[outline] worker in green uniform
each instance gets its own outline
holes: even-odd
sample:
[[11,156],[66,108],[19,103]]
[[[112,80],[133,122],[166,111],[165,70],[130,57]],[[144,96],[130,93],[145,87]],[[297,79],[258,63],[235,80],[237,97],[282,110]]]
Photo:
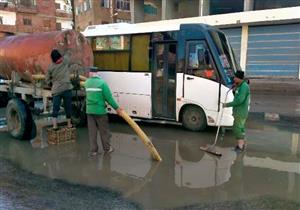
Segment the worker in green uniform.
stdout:
[[250,91],[249,87],[247,83],[244,79],[244,72],[242,71],[237,71],[235,74],[234,81],[235,89],[234,100],[231,102],[223,104],[223,107],[233,107],[233,115],[234,119],[233,130],[234,135],[237,140],[237,144],[235,148],[236,151],[244,151],[245,149],[246,144],[245,137],[245,125],[248,115],[249,109],[250,95]]
[[97,74],[98,68],[90,68],[89,77],[84,84],[86,92],[86,110],[88,123],[88,127],[90,146],[90,151],[89,156],[95,156],[100,153],[98,149],[99,149],[97,142],[97,136],[98,130],[100,135],[103,149],[105,154],[108,154],[114,151],[113,147],[110,145],[110,141],[111,135],[109,129],[107,113],[106,108],[106,103],[113,107],[120,116],[121,109],[117,103],[114,99],[112,95],[109,87],[105,81],[99,76]]

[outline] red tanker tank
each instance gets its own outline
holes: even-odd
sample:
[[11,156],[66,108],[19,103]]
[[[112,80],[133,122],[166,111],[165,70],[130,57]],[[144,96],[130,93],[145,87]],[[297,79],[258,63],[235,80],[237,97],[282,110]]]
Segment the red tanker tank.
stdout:
[[68,50],[71,56],[70,57],[71,62],[77,63],[83,67],[90,67],[93,63],[93,57],[92,50],[88,41],[84,37],[83,35],[78,32],[71,30],[66,31],[61,31],[37,33],[26,35],[12,36],[0,39],[0,76],[7,79],[10,79],[12,71],[17,72],[22,79],[26,81],[31,81],[31,74],[45,74],[51,61],[50,54],[53,49],[57,49],[64,54]]

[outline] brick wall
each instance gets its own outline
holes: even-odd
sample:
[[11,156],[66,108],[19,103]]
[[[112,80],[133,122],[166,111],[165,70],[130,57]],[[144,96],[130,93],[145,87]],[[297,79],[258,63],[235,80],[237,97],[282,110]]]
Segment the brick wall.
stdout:
[[[86,11],[83,11],[75,17],[76,29],[81,31],[85,29],[88,25],[94,25],[101,24],[112,23],[111,10],[110,8],[105,8],[101,7],[101,5],[100,0],[93,0],[92,3],[92,8]],[[115,8],[114,14],[117,13],[117,15],[113,17],[115,21],[118,19],[126,20],[130,21],[131,17],[131,16],[129,11],[116,10]],[[75,0],[75,9],[81,5],[84,1],[85,0]]]
[[66,18],[72,18],[72,15],[67,13],[63,14],[63,12],[57,13],[55,4],[55,0],[36,0],[36,6],[25,6],[19,5],[4,9],[10,11],[16,11],[16,24],[12,27],[8,27],[4,25],[0,25],[0,31],[4,33],[8,32],[19,33],[28,33],[48,31],[53,31],[57,30],[56,21],[56,16]]

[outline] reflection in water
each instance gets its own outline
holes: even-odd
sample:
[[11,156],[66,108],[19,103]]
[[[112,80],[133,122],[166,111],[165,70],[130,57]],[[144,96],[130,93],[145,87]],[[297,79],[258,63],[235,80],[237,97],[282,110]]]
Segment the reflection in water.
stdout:
[[300,174],[300,162],[285,162],[271,159],[270,157],[265,158],[249,157],[245,156],[244,159],[244,165],[247,166],[257,167],[262,168],[266,168],[279,171],[286,172],[296,173]]
[[196,203],[231,201],[259,196],[271,196],[300,203],[299,142],[299,135],[288,132],[284,130],[270,131],[248,129],[249,144],[246,154],[238,155],[230,149],[234,142],[229,132],[226,133],[224,141],[220,141],[217,149],[224,155],[219,159],[199,150],[199,146],[204,145],[213,139],[214,133],[210,132],[200,133],[190,132],[171,127],[146,126],[145,131],[151,135],[153,142],[164,160],[160,163],[153,161],[147,149],[126,124],[111,124],[112,131],[112,144],[116,150],[109,156],[100,155],[92,159],[87,156],[89,148],[87,129],[78,129],[78,139],[77,143],[71,143],[55,146],[51,145],[46,147],[31,144],[27,142],[13,140],[7,132],[0,132],[0,158],[10,159],[25,169],[37,174],[78,184],[107,187],[122,192],[124,196],[141,203],[144,207],[152,209],[164,208],[168,209]]
[[299,134],[295,133],[293,133],[292,136],[291,147],[291,151],[292,155],[297,155],[297,154],[300,150],[300,146],[299,141],[300,137],[299,139]]
[[180,149],[180,145],[177,140],[176,144],[175,161],[175,181],[176,185],[180,187],[197,188],[204,188],[221,185],[229,180],[231,175],[230,168],[234,162],[236,158],[236,153],[230,148],[224,148],[216,147],[217,150],[221,152],[223,156],[221,158],[198,151],[199,156],[201,154],[203,155],[201,159],[196,161],[188,160],[184,159],[185,156],[190,154],[184,154],[191,151]]
[[[143,143],[134,135],[116,132],[112,133],[112,145],[116,151],[110,155],[106,156],[102,154],[94,158],[87,157],[88,151],[88,141],[84,135],[82,135],[82,130],[78,130],[79,138],[76,143],[69,143],[58,145],[47,145],[44,138],[42,141],[32,141],[31,145],[25,142],[11,140],[6,142],[8,147],[0,156],[8,158],[20,164],[22,168],[26,169],[34,173],[44,175],[53,179],[60,179],[75,183],[94,186],[104,186],[119,190],[123,192],[125,196],[129,197],[140,191],[152,178],[159,167],[159,162],[153,162],[151,156]],[[47,147],[41,146],[46,144]]]

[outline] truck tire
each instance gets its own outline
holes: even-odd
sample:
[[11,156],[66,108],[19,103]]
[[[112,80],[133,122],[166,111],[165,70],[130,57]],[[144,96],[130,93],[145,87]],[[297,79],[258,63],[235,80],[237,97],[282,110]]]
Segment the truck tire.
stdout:
[[6,110],[7,126],[8,130],[13,137],[17,139],[23,140],[27,140],[30,138],[32,131],[34,122],[33,121],[32,117],[31,112],[26,102],[20,99],[14,98],[9,101]]
[[194,131],[202,131],[206,129],[207,125],[206,117],[204,112],[200,107],[192,105],[185,107],[182,114],[182,122],[184,127],[189,130]]

